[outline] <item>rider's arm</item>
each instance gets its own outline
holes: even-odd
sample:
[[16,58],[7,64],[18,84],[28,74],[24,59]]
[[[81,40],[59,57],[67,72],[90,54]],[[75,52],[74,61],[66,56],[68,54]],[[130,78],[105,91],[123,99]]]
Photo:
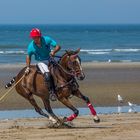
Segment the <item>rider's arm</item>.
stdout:
[[29,68],[31,60],[29,56],[27,54],[26,59],[26,66],[25,73],[26,75],[29,74],[30,70],[30,68]]
[[57,53],[61,48],[56,42],[56,41],[51,38],[47,36],[43,37],[45,38],[46,44],[48,44],[53,48],[50,54],[52,56],[54,56],[56,52]]
[[27,50],[26,62],[26,66],[29,67],[31,62],[31,57],[33,54],[33,48],[32,44],[34,43],[30,43]]
[[27,51],[26,62],[26,66],[25,73],[26,75],[29,74],[30,70],[31,57],[33,53],[32,51],[32,47],[29,46]]
[[54,56],[55,54],[56,53],[62,48],[58,45],[56,45],[56,47],[52,50],[51,55]]
[[30,56],[27,55],[26,58],[26,66],[29,67],[30,66],[31,60]]

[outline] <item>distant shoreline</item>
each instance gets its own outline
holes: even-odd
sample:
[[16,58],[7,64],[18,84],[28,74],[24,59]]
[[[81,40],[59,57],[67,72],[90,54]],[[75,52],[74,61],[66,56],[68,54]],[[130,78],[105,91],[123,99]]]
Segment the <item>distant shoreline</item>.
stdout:
[[[99,67],[105,67],[103,68],[107,67],[105,68],[109,67],[107,68],[114,67],[123,67],[121,68],[126,67],[140,67],[140,62],[109,62],[111,63],[107,62],[82,62],[82,67],[92,68],[92,67],[96,68],[97,67],[101,68]],[[21,63],[16,63],[18,64],[14,63],[16,64],[0,64],[0,69],[7,68],[17,68],[24,67],[27,65],[24,63],[25,64]],[[36,64],[37,63],[33,63],[32,65]]]

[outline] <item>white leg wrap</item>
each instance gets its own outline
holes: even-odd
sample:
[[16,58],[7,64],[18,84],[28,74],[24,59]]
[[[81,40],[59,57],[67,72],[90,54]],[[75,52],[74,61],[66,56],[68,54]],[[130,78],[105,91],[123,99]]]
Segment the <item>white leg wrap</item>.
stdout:
[[99,118],[96,114],[93,118],[95,119],[93,120],[99,120]]
[[56,120],[51,116],[49,116],[49,120],[53,122],[54,124],[58,121]]

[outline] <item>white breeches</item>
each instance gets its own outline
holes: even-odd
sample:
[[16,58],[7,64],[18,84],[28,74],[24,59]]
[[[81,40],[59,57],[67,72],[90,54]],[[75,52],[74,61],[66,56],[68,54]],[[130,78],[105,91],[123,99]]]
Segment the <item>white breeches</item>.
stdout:
[[48,66],[48,62],[46,61],[44,62],[40,62],[37,64],[39,68],[42,73],[43,74],[47,72],[49,72]]

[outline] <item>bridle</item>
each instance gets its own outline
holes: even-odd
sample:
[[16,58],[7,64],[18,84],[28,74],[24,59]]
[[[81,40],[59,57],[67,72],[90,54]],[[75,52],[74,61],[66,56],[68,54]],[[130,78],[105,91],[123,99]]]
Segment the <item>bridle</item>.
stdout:
[[[77,77],[75,76],[80,73],[78,69],[78,71],[75,71],[73,67],[75,67],[73,65],[73,61],[72,63],[71,59],[69,54],[67,57],[68,61],[67,62],[67,69],[63,68],[63,67],[60,63],[63,56],[53,56],[60,59],[59,60],[58,62],[52,57],[50,57],[50,63],[58,66],[64,73],[69,75],[73,77]],[[79,63],[80,66],[81,64],[81,60],[79,56],[77,54],[77,58],[75,59],[78,59]]]
[[[81,73],[79,72],[82,70],[81,65],[81,60],[79,56],[77,55],[74,61],[73,60],[73,63],[71,59],[69,55],[68,57],[68,61],[67,64],[68,62],[67,67],[71,73],[72,73],[76,76]],[[74,64],[75,62],[75,68],[76,66],[76,62],[79,68],[80,67],[78,70],[74,69]],[[79,71],[79,69],[80,69],[80,70]]]

